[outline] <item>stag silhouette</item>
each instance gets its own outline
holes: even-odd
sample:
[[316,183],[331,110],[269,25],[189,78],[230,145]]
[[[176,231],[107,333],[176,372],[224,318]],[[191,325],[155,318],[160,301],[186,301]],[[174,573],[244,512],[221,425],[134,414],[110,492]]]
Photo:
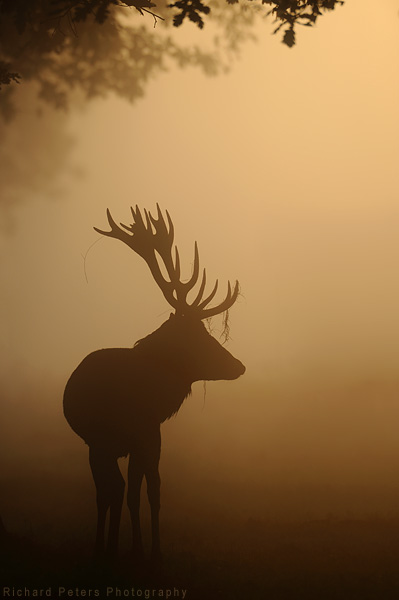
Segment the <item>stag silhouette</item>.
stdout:
[[[152,545],[151,558],[158,561],[161,557],[159,527],[160,495],[159,463],[161,447],[160,425],[178,411],[184,400],[190,394],[192,383],[201,380],[234,380],[245,372],[245,366],[230,354],[206,329],[202,320],[228,310],[237,299],[239,286],[237,281],[232,292],[229,281],[226,298],[218,305],[213,307],[208,306],[216,294],[218,281],[207,297],[203,299],[206,283],[206,272],[204,268],[198,291],[193,301],[188,304],[187,295],[199,281],[199,252],[195,242],[193,273],[188,282],[180,281],[180,260],[177,248],[174,244],[174,226],[166,210],[167,224],[157,204],[157,219],[145,210],[143,218],[139,208],[132,209],[133,225],[117,225],[107,209],[110,231],[95,230],[104,235],[121,240],[145,260],[155,280],[169,304],[175,309],[175,313],[155,331],[135,344],[133,348],[118,348],[102,349],[89,354],[79,365],[68,380],[64,394],[64,414],[70,426],[89,445],[89,461],[96,488],[98,517],[95,547],[97,555],[104,552],[106,515],[110,513],[106,554],[113,556],[117,553],[119,530],[125,483],[118,466],[117,458],[129,455],[127,501],[131,516],[133,553],[139,557],[143,555],[139,510],[142,480],[145,476],[151,512]],[[162,261],[169,279],[165,278],[160,268],[159,257]]]

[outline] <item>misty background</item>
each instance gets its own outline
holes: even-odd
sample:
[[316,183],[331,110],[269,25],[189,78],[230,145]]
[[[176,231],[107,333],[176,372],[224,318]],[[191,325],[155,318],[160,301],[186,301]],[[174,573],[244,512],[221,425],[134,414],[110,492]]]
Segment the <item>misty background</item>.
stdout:
[[[92,226],[105,227],[107,206],[117,222],[129,223],[129,206],[136,204],[154,211],[156,202],[171,213],[185,274],[191,274],[194,239],[199,243],[201,265],[206,267],[210,283],[240,280],[242,294],[230,312],[231,338],[226,347],[248,367],[245,376],[234,382],[197,383],[176,418],[164,424],[161,464],[163,519],[168,528],[167,512],[178,511],[181,524],[202,520],[204,512],[256,520],[339,517],[398,516],[399,498],[399,386],[398,181],[399,3],[391,0],[378,4],[370,0],[352,0],[319,21],[316,28],[299,30],[297,47],[289,50],[260,23],[254,26],[258,41],[246,44],[232,71],[214,78],[193,69],[180,70],[175,67],[148,82],[144,96],[132,105],[114,95],[84,103],[78,98],[66,113],[42,106],[38,115],[33,83],[19,88],[17,99],[19,112],[9,125],[1,125],[0,176],[2,226],[0,239],[1,297],[1,513],[8,529],[21,532],[67,529],[72,521],[94,531],[94,492],[84,442],[71,431],[62,416],[62,392],[69,375],[86,354],[98,348],[128,346],[158,327],[171,312],[142,260],[121,244],[98,236]],[[200,36],[206,46],[210,35],[190,25],[176,36]],[[212,319],[214,336],[222,334],[221,318]]]

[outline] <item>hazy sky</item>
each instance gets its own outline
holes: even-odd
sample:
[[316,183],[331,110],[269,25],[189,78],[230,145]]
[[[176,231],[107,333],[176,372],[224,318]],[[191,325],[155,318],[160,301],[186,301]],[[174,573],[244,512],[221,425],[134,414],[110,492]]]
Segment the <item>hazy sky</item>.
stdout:
[[[86,281],[82,256],[99,237],[91,227],[106,225],[105,208],[109,207],[117,221],[128,222],[130,203],[153,209],[157,201],[171,212],[186,274],[190,273],[194,239],[199,243],[201,264],[207,267],[210,281],[240,280],[243,295],[231,311],[231,339],[228,348],[247,365],[247,373],[239,382],[208,385],[205,414],[201,386],[181,418],[183,424],[208,417],[207,430],[211,444],[217,441],[217,428],[228,422],[227,440],[240,434],[252,443],[241,453],[242,459],[282,449],[281,436],[300,440],[305,463],[320,449],[330,469],[335,456],[349,461],[349,479],[353,471],[367,478],[359,463],[372,442],[391,459],[392,473],[399,462],[399,443],[392,423],[398,418],[399,290],[398,278],[399,224],[398,182],[399,98],[399,3],[395,1],[347,0],[346,5],[321,18],[316,28],[299,30],[297,47],[288,50],[267,26],[258,29],[259,43],[247,45],[230,73],[213,79],[193,70],[173,70],[150,83],[144,98],[133,106],[114,98],[93,102],[83,112],[73,111],[67,126],[75,144],[69,168],[58,176],[63,195],[52,200],[36,189],[15,212],[16,230],[1,238],[3,292],[1,373],[6,389],[26,385],[30,380],[52,382],[59,386],[85,354],[100,347],[129,345],[162,323],[171,312],[140,259],[116,241],[104,239],[90,249],[85,259]],[[287,480],[298,459],[298,448],[280,458],[287,466]],[[344,450],[327,450],[337,438],[334,426],[339,427]],[[354,436],[358,444],[353,462],[346,453]],[[335,479],[346,470],[337,461]],[[51,153],[51,148],[41,148],[38,139],[37,153]],[[376,466],[376,477],[391,476]]]

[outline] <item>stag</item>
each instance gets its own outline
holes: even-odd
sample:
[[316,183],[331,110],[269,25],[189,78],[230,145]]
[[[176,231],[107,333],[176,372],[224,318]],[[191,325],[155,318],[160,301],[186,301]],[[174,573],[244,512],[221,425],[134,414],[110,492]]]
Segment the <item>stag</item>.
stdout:
[[[118,466],[118,458],[129,455],[127,501],[131,516],[133,554],[142,558],[143,552],[139,513],[141,484],[145,477],[151,513],[151,531],[152,535],[151,558],[157,561],[161,557],[159,528],[160,490],[159,464],[161,447],[160,425],[177,412],[191,391],[191,385],[198,380],[234,380],[245,372],[245,366],[230,354],[207,330],[202,321],[229,309],[237,299],[240,285],[236,282],[233,291],[228,281],[227,295],[218,306],[209,306],[217,291],[218,280],[205,299],[206,273],[204,268],[197,293],[190,304],[187,297],[199,281],[199,252],[195,242],[193,272],[188,282],[181,281],[179,252],[174,244],[174,226],[166,210],[167,223],[157,204],[157,219],[144,209],[144,219],[139,208],[132,209],[133,223],[129,226],[116,224],[108,209],[107,214],[110,231],[93,228],[103,235],[120,240],[145,260],[156,283],[175,312],[155,331],[139,341],[131,348],[111,348],[98,350],[90,354],[80,363],[67,382],[64,394],[64,414],[70,426],[89,445],[89,461],[96,489],[97,509],[97,527],[95,549],[97,554],[116,556],[125,483]],[[105,523],[109,510],[109,525],[107,542],[105,550]],[[162,273],[159,260],[163,262],[164,268]]]

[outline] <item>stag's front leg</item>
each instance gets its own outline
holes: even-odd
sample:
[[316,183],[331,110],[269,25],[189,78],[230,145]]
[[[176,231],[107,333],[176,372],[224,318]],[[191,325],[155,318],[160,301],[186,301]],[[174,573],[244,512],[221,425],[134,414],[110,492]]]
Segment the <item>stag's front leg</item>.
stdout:
[[124,496],[125,482],[118,465],[117,458],[115,461],[112,473],[112,494],[110,508],[110,514],[109,531],[107,545],[107,552],[108,556],[112,557],[116,556],[118,550],[119,534],[122,509]]
[[128,488],[127,501],[131,517],[132,531],[132,551],[135,558],[142,559],[143,555],[143,550],[140,520],[140,495],[142,482],[144,474],[144,467],[142,459],[138,453],[133,456],[131,452],[129,460],[128,475]]
[[147,483],[147,493],[150,505],[151,513],[152,541],[151,559],[158,563],[161,559],[159,519],[160,507],[160,484],[159,465],[161,446],[160,426],[158,424],[152,431],[150,436],[151,444],[147,446],[147,450],[145,464],[145,475]]
[[151,552],[151,559],[156,562],[161,561],[160,536],[159,520],[160,506],[160,478],[158,466],[158,462],[147,469],[145,474],[147,483],[147,492],[151,510],[152,545]]

